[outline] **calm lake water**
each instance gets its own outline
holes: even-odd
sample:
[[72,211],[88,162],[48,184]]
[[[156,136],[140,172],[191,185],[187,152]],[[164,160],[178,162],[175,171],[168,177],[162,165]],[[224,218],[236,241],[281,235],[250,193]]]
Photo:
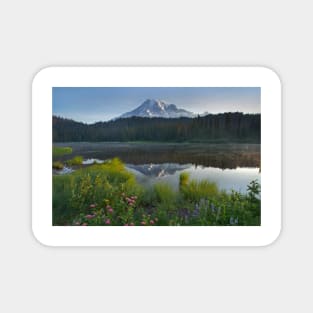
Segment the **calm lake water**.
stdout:
[[100,163],[104,160],[115,157],[119,157],[126,165],[129,170],[135,174],[138,182],[146,185],[152,185],[157,182],[165,182],[171,184],[174,188],[178,188],[179,176],[181,172],[188,172],[191,179],[201,180],[206,179],[216,183],[220,189],[229,190],[233,189],[245,193],[248,184],[253,180],[258,179],[261,183],[260,164],[260,145],[256,144],[201,144],[195,143],[191,144],[183,143],[108,143],[104,142],[98,143],[84,143],[59,143],[54,145],[61,146],[71,146],[73,149],[73,154],[64,156],[59,160],[65,161],[76,155],[80,155],[84,157],[84,166],[88,166],[95,159]]

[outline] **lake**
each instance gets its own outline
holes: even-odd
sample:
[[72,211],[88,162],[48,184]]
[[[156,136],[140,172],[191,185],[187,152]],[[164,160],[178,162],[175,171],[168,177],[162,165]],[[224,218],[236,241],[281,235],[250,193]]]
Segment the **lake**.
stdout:
[[191,179],[201,180],[206,179],[217,183],[219,188],[228,191],[232,189],[244,193],[248,184],[252,181],[256,179],[261,183],[260,164],[260,144],[214,144],[192,143],[158,143],[98,142],[94,143],[80,142],[71,142],[69,143],[57,143],[56,146],[71,146],[74,153],[58,158],[63,162],[77,155],[83,156],[84,160],[84,166],[87,166],[95,160],[100,163],[104,160],[115,157],[119,157],[126,165],[129,170],[134,173],[139,183],[149,186],[157,182],[165,182],[170,184],[176,189],[178,188],[179,176],[181,172],[188,172]]

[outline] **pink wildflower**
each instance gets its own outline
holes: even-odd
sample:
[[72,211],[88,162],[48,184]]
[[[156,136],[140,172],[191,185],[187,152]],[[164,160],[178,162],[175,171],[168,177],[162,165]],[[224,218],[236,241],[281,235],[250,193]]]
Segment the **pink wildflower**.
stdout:
[[110,225],[111,223],[110,219],[107,219],[105,222],[105,224]]
[[131,197],[132,198],[127,197],[125,198],[129,205],[131,205],[135,203],[135,200]]
[[154,223],[154,220],[150,220],[150,224],[153,225],[154,225],[155,221]]
[[127,224],[127,223],[123,225],[125,226],[130,226]]
[[90,219],[94,218],[96,215],[94,214],[89,214],[85,216],[85,218]]
[[110,207],[108,210],[109,213],[113,213],[113,208]]
[[142,220],[141,225],[146,225],[146,223],[147,222],[143,221]]
[[87,223],[83,223],[82,226],[87,226],[88,224]]

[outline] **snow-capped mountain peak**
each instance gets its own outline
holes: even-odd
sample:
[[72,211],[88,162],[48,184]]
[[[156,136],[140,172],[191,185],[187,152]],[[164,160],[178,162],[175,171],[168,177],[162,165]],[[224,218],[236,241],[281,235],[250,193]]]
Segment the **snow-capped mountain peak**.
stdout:
[[186,110],[177,108],[175,104],[168,104],[161,100],[147,99],[139,106],[135,109],[129,112],[123,114],[118,118],[127,118],[135,116],[144,117],[156,117],[169,118],[190,117],[194,117],[195,114]]

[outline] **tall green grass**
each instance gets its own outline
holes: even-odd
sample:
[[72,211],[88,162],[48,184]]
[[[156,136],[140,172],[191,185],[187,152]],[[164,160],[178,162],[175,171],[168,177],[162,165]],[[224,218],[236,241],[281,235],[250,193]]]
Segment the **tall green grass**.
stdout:
[[186,172],[182,172],[179,177],[179,186],[180,190],[188,185],[190,175],[188,175],[190,174]]
[[179,181],[179,187],[180,191],[186,200],[195,201],[199,201],[202,199],[215,197],[218,195],[219,191],[217,186],[216,183],[205,180],[199,181],[193,180],[189,181],[189,174],[185,172],[184,172],[180,174]]
[[69,166],[77,166],[82,165],[83,159],[83,157],[81,156],[75,156],[75,157],[71,159],[66,162]]
[[205,180],[200,181],[192,180],[189,183],[181,189],[181,191],[185,199],[192,201],[199,201],[202,199],[207,199],[218,196],[219,191],[216,184],[216,183]]

